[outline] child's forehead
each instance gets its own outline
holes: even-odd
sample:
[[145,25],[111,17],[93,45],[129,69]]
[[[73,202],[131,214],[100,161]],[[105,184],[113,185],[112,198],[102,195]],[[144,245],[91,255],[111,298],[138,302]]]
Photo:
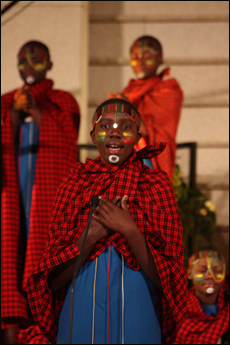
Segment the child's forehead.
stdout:
[[101,122],[114,122],[116,120],[118,122],[120,122],[127,121],[131,123],[134,121],[131,119],[129,114],[127,115],[111,114],[109,115],[102,115],[102,117],[100,121]]
[[143,50],[141,51],[148,50],[155,50],[153,51],[158,52],[159,48],[156,42],[146,38],[144,38],[135,42],[131,48],[131,53],[135,51],[136,51]]
[[34,43],[33,43],[23,46],[19,52],[18,57],[27,57],[28,53],[31,56],[38,57],[36,56],[43,58],[48,56],[47,51],[41,45]]

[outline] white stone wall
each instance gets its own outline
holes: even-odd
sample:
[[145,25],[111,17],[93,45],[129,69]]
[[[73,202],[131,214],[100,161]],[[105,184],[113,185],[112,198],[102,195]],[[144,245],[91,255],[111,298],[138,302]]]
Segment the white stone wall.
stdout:
[[[80,142],[84,142],[84,137],[87,114],[88,84],[88,1],[20,1],[6,12],[1,19],[2,26],[1,39],[1,95],[22,85],[17,68],[17,61],[16,57],[20,47],[26,42],[30,40],[39,40],[45,43],[49,47],[53,64],[52,70],[48,72],[47,77],[53,79],[55,88],[64,90],[70,92],[78,101],[82,115],[80,133]],[[3,9],[10,1],[1,1],[1,9]]]
[[[177,137],[177,143],[190,142],[197,142],[197,185],[216,203],[217,213],[217,224],[221,226],[228,226],[229,220],[229,124],[229,1],[223,1],[90,1],[90,36],[89,99],[89,122],[96,106],[106,99],[109,92],[114,91],[121,91],[134,76],[129,65],[129,48],[132,42],[138,37],[145,34],[157,37],[161,42],[163,46],[164,64],[163,68],[167,66],[171,66],[171,75],[178,80],[184,92],[184,102]],[[180,162],[180,154],[178,150],[178,162]]]
[[[16,57],[18,50],[25,41],[33,39],[44,41],[49,47],[54,66],[47,76],[55,80],[55,87],[71,92],[76,98],[80,106],[82,113],[79,143],[90,143],[89,128],[95,107],[105,99],[110,91],[121,91],[134,76],[129,65],[129,48],[134,39],[144,34],[156,36],[162,43],[164,55],[164,66],[171,66],[171,75],[179,81],[185,96],[176,142],[197,142],[197,182],[216,204],[217,210],[217,225],[228,228],[229,219],[229,88],[229,1],[33,1],[21,1],[2,16],[1,53],[1,80],[2,94],[21,85],[16,65]],[[91,152],[83,152],[82,160],[87,155],[92,156]],[[1,1],[2,9],[10,1]],[[88,18],[88,6],[90,15]]]

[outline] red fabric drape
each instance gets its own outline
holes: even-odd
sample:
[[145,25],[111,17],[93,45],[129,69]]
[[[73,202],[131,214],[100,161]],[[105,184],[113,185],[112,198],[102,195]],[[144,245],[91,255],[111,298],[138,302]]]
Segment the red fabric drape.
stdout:
[[25,253],[25,247],[20,230],[19,187],[19,182],[16,170],[16,164],[12,131],[10,117],[10,110],[16,90],[1,96],[1,118],[2,130],[1,134],[2,148],[2,177],[1,210],[2,214],[1,221],[1,312],[2,328],[7,327],[8,318],[19,318],[28,319],[28,304],[24,288],[26,282],[34,267],[43,253],[47,242],[48,225],[57,188],[66,173],[77,161],[77,143],[79,120],[79,107],[74,98],[67,92],[52,89],[53,81],[45,80],[30,87],[31,92],[35,99],[38,107],[42,112],[42,121],[39,133],[39,147],[37,153],[35,179],[32,194],[29,235]]
[[229,332],[229,295],[224,288],[221,288],[218,298],[217,305],[218,303],[218,312],[216,316],[209,316],[204,313],[201,307],[200,302],[196,296],[194,287],[189,290],[187,304],[187,311],[186,316],[178,333],[174,344],[217,344],[224,334]]
[[126,88],[121,92],[128,98],[130,102],[134,104],[138,110],[144,123],[148,133],[148,137],[144,142],[143,138],[136,147],[140,149],[147,145],[152,145],[159,141],[166,142],[167,146],[162,154],[152,159],[152,161],[154,168],[161,169],[167,172],[171,180],[172,178],[175,166],[176,150],[176,144],[175,139],[180,116],[181,106],[182,106],[183,94],[178,82],[174,79],[163,80],[164,75],[168,74],[169,69],[166,69],[163,73],[153,78],[131,80]]
[[[163,335],[163,341],[170,343],[174,340],[175,334],[185,313],[186,307],[186,292],[187,280],[186,271],[183,262],[182,228],[177,209],[173,188],[166,173],[155,169],[148,169],[142,162],[142,158],[150,158],[160,153],[166,146],[162,143],[158,143],[153,147],[147,147],[138,152],[134,151],[132,156],[121,166],[103,164],[98,157],[95,161],[87,160],[85,164],[78,163],[75,167],[63,181],[57,193],[50,225],[48,247],[42,258],[29,279],[27,289],[30,306],[34,317],[40,328],[53,344],[56,339],[58,320],[68,286],[60,291],[53,295],[47,283],[47,279],[53,267],[80,254],[75,244],[86,226],[91,209],[90,202],[94,196],[101,195],[111,200],[118,195],[122,197],[127,194],[129,198],[129,211],[146,240],[153,256],[162,282],[163,292],[159,292],[159,310]],[[139,265],[125,238],[117,232],[97,242],[88,259],[93,260],[103,252],[111,242],[125,258],[130,268],[134,270],[140,270]]]

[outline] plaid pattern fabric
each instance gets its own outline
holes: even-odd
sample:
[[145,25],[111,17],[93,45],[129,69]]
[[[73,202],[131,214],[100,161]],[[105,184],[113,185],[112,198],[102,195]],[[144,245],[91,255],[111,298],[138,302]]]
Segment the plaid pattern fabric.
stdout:
[[[101,195],[111,200],[118,195],[122,197],[127,194],[129,198],[129,211],[146,240],[153,256],[162,282],[163,292],[159,292],[159,310],[164,342],[171,343],[186,311],[186,291],[187,284],[186,271],[183,263],[182,228],[177,209],[173,188],[165,172],[149,169],[142,162],[142,158],[150,158],[160,153],[165,147],[165,143],[158,143],[153,147],[147,147],[137,153],[134,149],[132,156],[122,166],[107,165],[102,163],[99,157],[94,161],[88,159],[85,164],[78,163],[63,180],[58,190],[51,219],[48,245],[45,253],[28,281],[27,290],[31,311],[38,325],[51,342],[55,342],[59,316],[68,286],[53,295],[47,283],[47,279],[53,267],[80,254],[75,244],[84,230],[88,221],[91,209],[90,203],[93,197]],[[93,260],[103,252],[110,243],[125,257],[130,268],[134,270],[141,270],[139,265],[125,238],[117,232],[97,242],[88,259]]]
[[48,225],[57,188],[67,171],[75,165],[77,157],[77,150],[76,145],[78,133],[79,115],[79,108],[75,100],[69,93],[52,89],[53,81],[45,80],[30,87],[38,107],[42,112],[42,121],[39,133],[39,146],[37,154],[35,178],[32,195],[30,219],[30,231],[25,254],[25,241],[20,233],[19,186],[19,182],[16,170],[16,164],[10,116],[10,110],[16,90],[1,97],[2,149],[2,181],[1,210],[2,214],[1,223],[1,304],[2,328],[8,327],[8,318],[28,318],[28,305],[26,295],[23,288],[35,265],[43,254],[47,241]]
[[176,339],[175,344],[217,344],[224,334],[229,332],[229,293],[223,288],[221,288],[218,298],[218,312],[216,316],[209,316],[204,313],[201,307],[199,300],[196,296],[194,286],[188,291],[187,310],[186,316],[178,333]]
[[20,329],[17,336],[17,344],[51,344],[50,342],[41,331],[37,325],[33,325],[25,329]]
[[[126,88],[122,92],[137,109],[140,114],[141,118],[144,123],[148,133],[148,142],[144,145],[152,145],[158,141],[167,142],[166,148],[161,155],[153,158],[152,161],[154,168],[160,169],[166,171],[172,180],[175,165],[176,153],[176,144],[175,139],[180,116],[180,112],[183,98],[183,94],[177,81],[173,79],[162,80],[163,76],[168,73],[168,69],[159,76],[152,78],[131,80]],[[138,147],[140,147],[141,140]]]

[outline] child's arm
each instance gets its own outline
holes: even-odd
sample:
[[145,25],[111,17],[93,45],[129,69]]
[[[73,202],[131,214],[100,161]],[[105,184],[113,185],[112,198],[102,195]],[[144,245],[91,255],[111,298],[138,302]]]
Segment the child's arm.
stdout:
[[99,205],[96,209],[98,213],[98,215],[93,214],[93,217],[99,222],[113,231],[121,233],[126,239],[130,246],[138,262],[145,273],[152,282],[160,289],[162,289],[162,285],[156,266],[155,262],[151,254],[150,250],[146,241],[144,237],[135,223],[129,211],[127,204],[128,197],[124,196],[121,201],[121,208],[104,198],[100,196],[100,201]]

